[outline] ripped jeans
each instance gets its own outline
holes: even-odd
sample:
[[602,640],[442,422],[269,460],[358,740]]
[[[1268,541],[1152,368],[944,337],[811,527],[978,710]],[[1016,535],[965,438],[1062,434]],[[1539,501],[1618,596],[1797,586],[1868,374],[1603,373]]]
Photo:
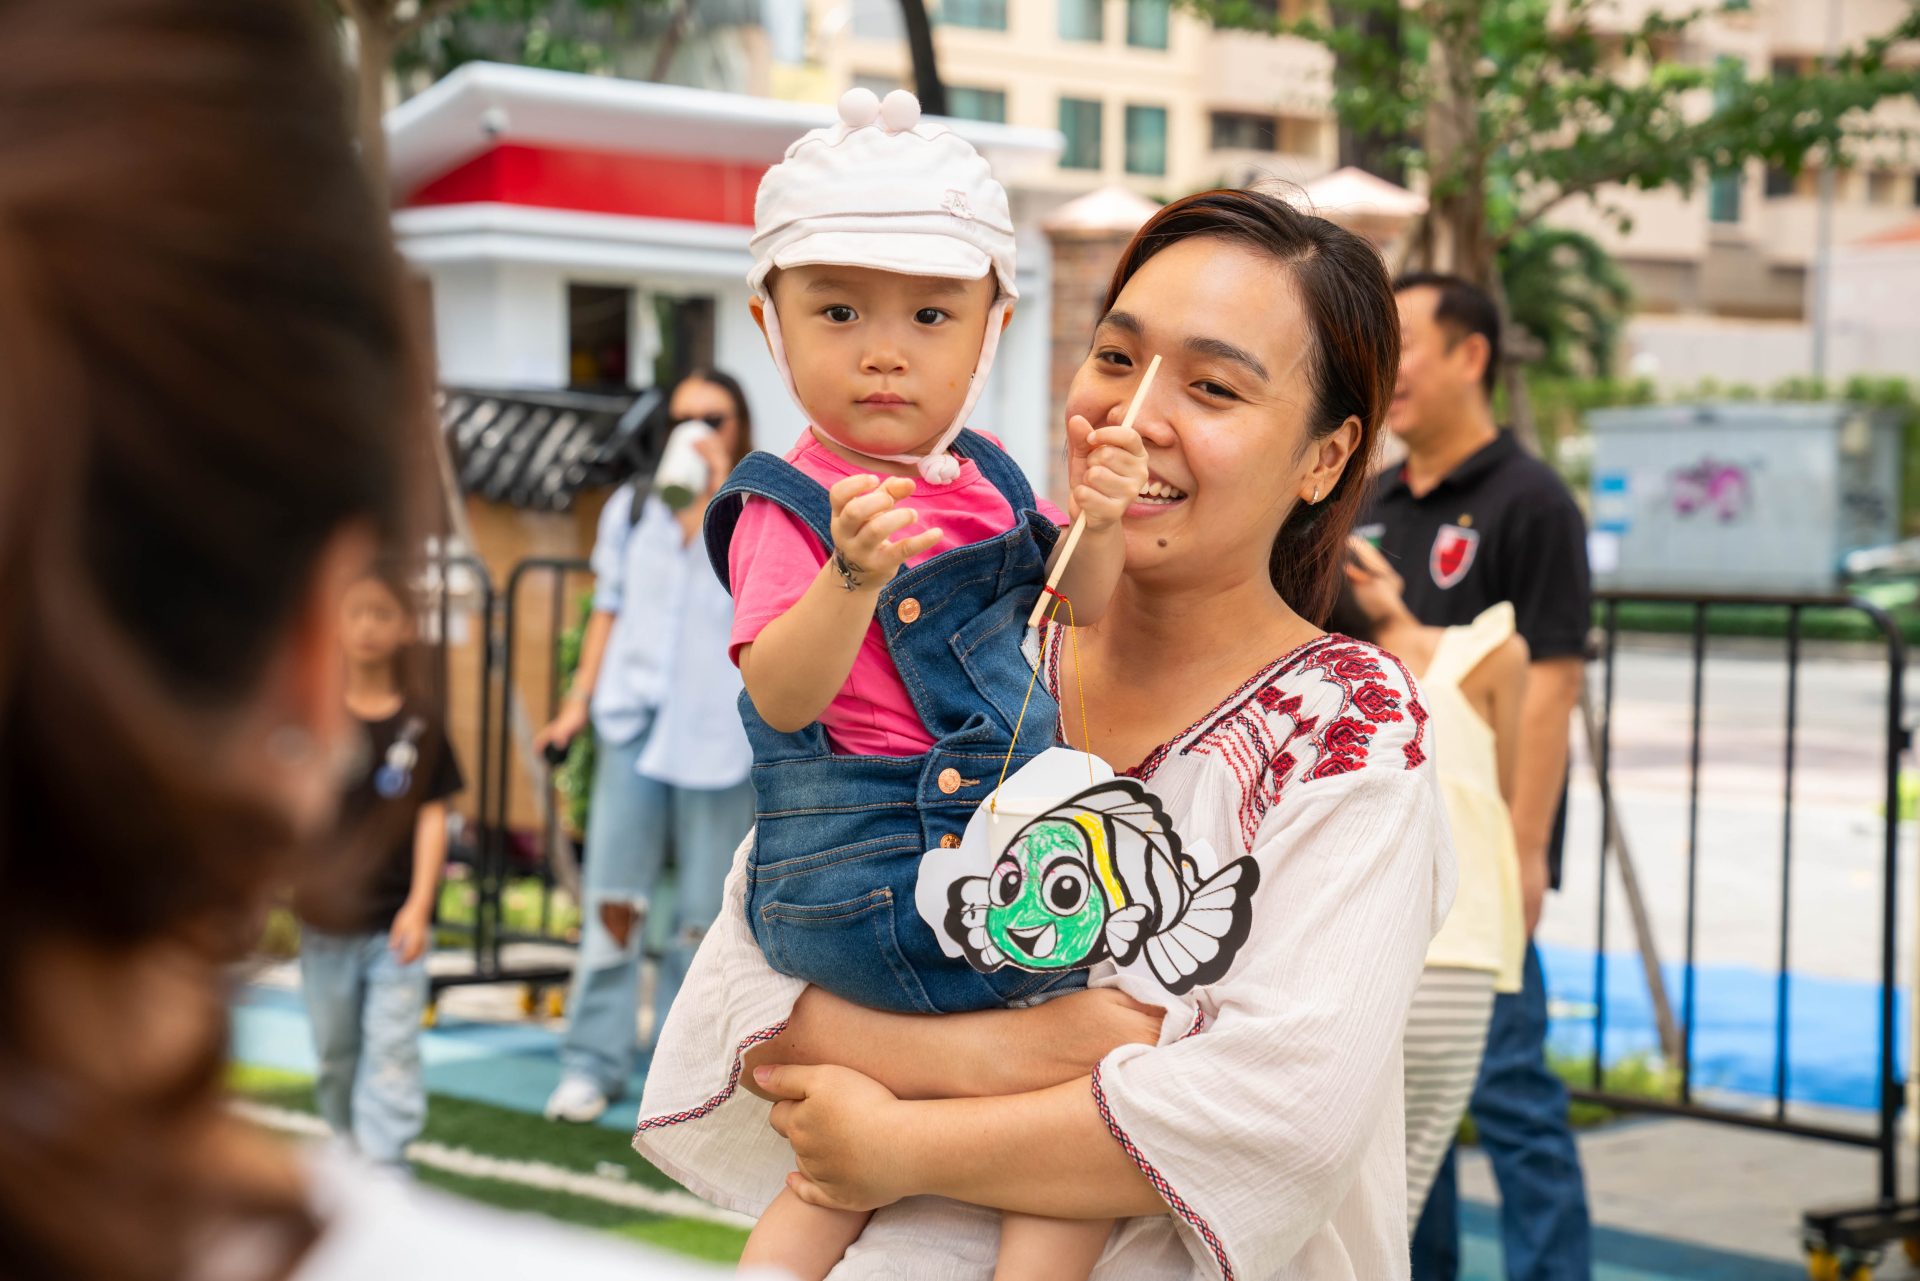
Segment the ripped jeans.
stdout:
[[648,739],[645,731],[629,743],[613,745],[598,739],[585,853],[582,941],[568,998],[569,1025],[559,1053],[563,1072],[592,1080],[610,1099],[624,1095],[636,1055],[640,957],[649,929],[648,906],[656,900],[669,845],[674,850],[677,868],[670,912],[669,930],[655,990],[653,1026],[658,1029],[679,989],[698,943],[720,910],[724,883],[738,846],[753,823],[755,804],[751,782],[713,790],[680,788],[635,773],[635,767]]

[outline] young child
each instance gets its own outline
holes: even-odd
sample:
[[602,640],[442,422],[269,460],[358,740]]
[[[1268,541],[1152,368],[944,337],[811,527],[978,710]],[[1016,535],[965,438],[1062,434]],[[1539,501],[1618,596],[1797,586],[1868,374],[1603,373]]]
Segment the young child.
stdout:
[[[1014,740],[1032,669],[1019,649],[1064,517],[1039,503],[1018,468],[991,438],[963,429],[984,384],[1015,298],[1014,236],[1006,195],[972,146],[941,126],[922,126],[913,96],[853,90],[840,101],[841,124],[807,134],[763,180],[756,199],[752,307],[775,361],[811,426],[784,459],[753,453],[734,471],[707,513],[708,551],[737,601],[731,648],[746,685],[741,711],[754,749],[758,823],[750,863],[748,919],[771,966],[869,1007],[939,1014],[1029,1002],[1085,982],[1082,971],[981,973],[946,955],[915,907],[915,878],[923,851],[952,845],[1011,757],[1014,769],[1052,744],[1059,709],[1040,687]],[[1073,505],[1087,529],[1059,587],[1082,626],[1098,618],[1117,584],[1125,552],[1121,519],[1148,479],[1144,446],[1134,430],[1070,423]],[[812,1207],[787,1190],[764,1213],[742,1260],[823,1278],[860,1233],[868,1216]],[[1087,1276],[1112,1225],[1006,1216],[999,1277]]]
[[343,603],[347,707],[365,728],[367,754],[342,803],[340,885],[303,887],[295,902],[304,924],[300,958],[302,985],[319,1061],[317,1092],[321,1113],[336,1136],[375,1163],[405,1169],[404,1150],[422,1129],[426,1106],[418,1038],[429,986],[423,958],[429,943],[434,901],[446,852],[446,798],[462,789],[462,777],[437,715],[407,691],[401,663],[415,635],[405,582],[398,572],[382,565],[349,587]]

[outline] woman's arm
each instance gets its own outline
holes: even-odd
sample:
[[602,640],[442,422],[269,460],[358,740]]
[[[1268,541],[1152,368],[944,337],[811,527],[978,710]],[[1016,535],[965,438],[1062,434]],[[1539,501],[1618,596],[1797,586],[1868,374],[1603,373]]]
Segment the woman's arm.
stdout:
[[1528,674],[1528,652],[1525,641],[1516,634],[1495,650],[1475,668],[1469,679],[1484,683],[1491,713],[1489,721],[1495,740],[1498,785],[1503,798],[1511,807],[1517,783],[1520,740]]
[[903,1102],[873,1081],[844,1068],[779,1066],[758,1069],[759,1087],[777,1099],[770,1122],[792,1144],[801,1173],[789,1176],[789,1185],[808,1203],[840,1209],[870,1210],[910,1195],[939,1195],[977,1205],[1060,1218],[1103,1219],[1164,1213],[1169,1207],[1116,1140],[1100,1114],[1089,1077],[1010,1097]]
[[1122,1044],[1155,1044],[1165,1011],[1134,1002],[1116,989],[1093,989],[1064,996],[1037,1007],[950,1015],[902,1014],[866,1009],[811,986],[798,998],[784,1033],[747,1052],[745,1086],[765,1099],[775,1097],[756,1086],[753,1069],[770,1064],[844,1066],[879,1083],[898,1099],[923,1100],[1020,1094],[1085,1077],[1103,1057]]
[[[1376,733],[1376,762],[1348,775],[1290,782],[1285,805],[1268,815],[1255,846],[1262,877],[1254,927],[1234,969],[1212,989],[1220,1014],[1209,1029],[1169,1044],[1112,1054],[1091,1079],[1007,1099],[902,1103],[872,1080],[842,1068],[801,1068],[760,1081],[787,1099],[774,1118],[793,1143],[804,1178],[832,1204],[868,1205],[933,1192],[1039,1214],[1100,1217],[1141,1213],[1158,1192],[1250,1275],[1267,1275],[1324,1230],[1352,1193],[1368,1155],[1383,1151],[1400,1104],[1400,1042],[1429,939],[1451,900],[1452,867],[1432,764],[1402,766],[1415,718]],[[1368,1213],[1389,1216],[1394,1208],[1375,1201]]]

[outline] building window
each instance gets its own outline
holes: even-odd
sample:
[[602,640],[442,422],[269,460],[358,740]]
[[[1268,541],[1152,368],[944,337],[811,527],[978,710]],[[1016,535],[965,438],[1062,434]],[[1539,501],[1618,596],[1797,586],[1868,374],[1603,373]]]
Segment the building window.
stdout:
[[1096,170],[1102,168],[1102,104],[1096,100],[1061,98],[1059,109],[1059,128],[1067,140],[1060,164],[1062,168]]
[[1766,172],[1764,192],[1768,199],[1783,198],[1794,194],[1796,187],[1796,177],[1785,170],[1776,166],[1769,166]]
[[1920,206],[1920,173],[1916,173],[1913,180],[1913,184],[1912,201],[1915,206]]
[[1275,116],[1232,112],[1213,112],[1210,118],[1211,148],[1217,150],[1274,151],[1278,149],[1279,122]]
[[1169,48],[1170,0],[1127,0],[1127,42],[1131,47],[1164,50]]
[[1125,111],[1125,169],[1130,174],[1164,176],[1167,170],[1167,110],[1161,107],[1128,105]]
[[1875,205],[1892,205],[1898,203],[1902,194],[1897,176],[1892,170],[1873,170],[1868,176],[1868,201]]
[[949,86],[947,90],[948,115],[956,118],[998,123],[1006,123],[1006,96],[1004,91],[971,87]]
[[631,319],[635,303],[635,291],[628,287],[570,284],[567,291],[568,315],[569,382],[574,388],[610,391],[624,391],[629,385]]
[[[1007,0],[943,0],[939,12],[939,21],[950,26],[1002,31],[1007,29]],[[898,6],[893,0],[889,0],[897,10]]]
[[1741,219],[1741,196],[1742,176],[1738,170],[1713,174],[1708,192],[1709,218],[1712,223],[1729,224],[1738,223]]
[[1104,0],[1058,0],[1058,32],[1061,39],[1070,41],[1099,42],[1104,39]]

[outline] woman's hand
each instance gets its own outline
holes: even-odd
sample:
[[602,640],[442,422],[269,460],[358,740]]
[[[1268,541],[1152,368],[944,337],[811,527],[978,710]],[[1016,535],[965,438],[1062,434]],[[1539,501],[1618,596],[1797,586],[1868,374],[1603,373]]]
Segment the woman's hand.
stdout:
[[568,748],[574,738],[587,727],[589,720],[589,702],[585,697],[569,696],[551,721],[534,735],[533,746],[536,753],[545,752],[550,746],[560,750]]
[[799,1170],[788,1176],[788,1186],[806,1203],[840,1210],[871,1211],[915,1192],[904,1156],[915,1145],[902,1141],[909,1108],[879,1083],[851,1069],[833,1066],[774,1065],[756,1068],[752,1075],[761,1092],[777,1100],[771,1112],[770,1125],[792,1145]]

